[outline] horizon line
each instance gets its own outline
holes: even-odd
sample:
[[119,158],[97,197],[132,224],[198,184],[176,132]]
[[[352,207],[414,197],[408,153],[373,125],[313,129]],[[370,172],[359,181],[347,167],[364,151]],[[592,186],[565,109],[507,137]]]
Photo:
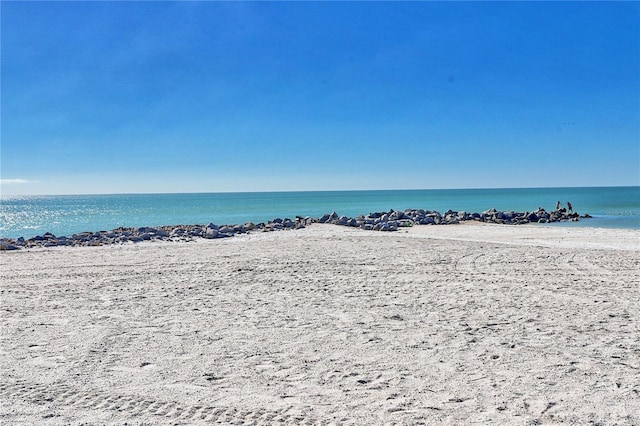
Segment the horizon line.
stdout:
[[610,188],[640,188],[640,185],[603,185],[599,186],[543,186],[521,187],[465,187],[443,188],[401,188],[379,189],[328,189],[306,190],[274,190],[252,191],[197,191],[175,192],[115,192],[93,193],[69,193],[47,194],[23,194],[3,195],[0,191],[0,198],[21,197],[51,197],[74,196],[104,196],[111,195],[115,196],[122,195],[166,195],[189,194],[258,194],[281,193],[312,193],[341,192],[379,192],[384,191],[388,192],[395,191],[453,191],[476,190],[509,190],[532,189],[565,189]]

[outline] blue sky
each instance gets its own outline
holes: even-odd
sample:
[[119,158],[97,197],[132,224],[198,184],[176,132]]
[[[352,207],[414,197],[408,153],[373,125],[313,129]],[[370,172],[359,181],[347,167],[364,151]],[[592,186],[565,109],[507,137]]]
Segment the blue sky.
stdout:
[[1,2],[1,174],[3,195],[90,193],[519,187],[640,185],[640,2],[483,2]]

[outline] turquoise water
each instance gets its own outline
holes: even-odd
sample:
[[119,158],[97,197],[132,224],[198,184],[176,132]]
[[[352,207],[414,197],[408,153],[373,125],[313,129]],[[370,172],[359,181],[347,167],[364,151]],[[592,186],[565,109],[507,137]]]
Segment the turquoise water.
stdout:
[[188,224],[235,224],[249,221],[264,222],[277,217],[311,216],[316,217],[335,211],[340,215],[355,216],[375,211],[402,210],[409,208],[443,211],[451,209],[456,211],[479,212],[492,208],[508,211],[531,211],[541,207],[547,210],[553,210],[558,199],[565,207],[568,200],[577,212],[591,214],[595,218],[559,226],[583,226],[640,229],[640,187],[506,189],[346,191],[314,192],[156,194],[85,195],[0,197],[0,237],[16,238],[22,236],[29,238],[49,231],[59,236],[86,231],[110,230],[121,226],[128,227]]

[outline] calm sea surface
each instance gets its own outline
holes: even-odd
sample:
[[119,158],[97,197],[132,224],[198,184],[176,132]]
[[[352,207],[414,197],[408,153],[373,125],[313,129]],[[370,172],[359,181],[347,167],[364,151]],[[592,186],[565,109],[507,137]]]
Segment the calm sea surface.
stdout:
[[491,208],[508,211],[531,211],[540,207],[553,211],[557,200],[565,205],[569,200],[577,213],[590,213],[594,218],[578,222],[550,226],[583,226],[640,229],[640,187],[630,187],[442,190],[329,191],[325,192],[218,193],[172,194],[139,194],[0,197],[0,236],[12,238],[23,236],[27,238],[47,232],[60,236],[86,231],[110,230],[121,226],[130,227],[187,224],[237,224],[249,221],[264,222],[279,217],[309,216],[316,217],[335,211],[340,215],[355,216],[375,211],[402,210],[409,208],[443,211],[448,210],[474,212],[481,212]]

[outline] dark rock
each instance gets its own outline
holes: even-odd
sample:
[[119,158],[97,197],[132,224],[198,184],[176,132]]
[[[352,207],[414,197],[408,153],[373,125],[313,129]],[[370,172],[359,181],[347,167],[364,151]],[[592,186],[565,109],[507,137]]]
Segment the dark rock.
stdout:
[[13,244],[11,244],[4,242],[0,242],[0,251],[9,251],[18,250],[21,248]]
[[155,228],[151,227],[140,227],[135,230],[140,234],[149,233],[156,233],[157,231]]
[[397,225],[389,223],[386,223],[381,226],[380,230],[383,231],[389,232],[393,231],[397,231],[398,228]]
[[290,228],[288,229],[294,228],[295,224],[291,219],[287,218],[285,218],[282,222],[282,223],[285,228]]
[[342,216],[337,219],[333,220],[332,219],[332,223],[338,225],[345,226],[349,225],[348,224],[349,219],[345,216]]
[[164,238],[169,237],[169,233],[163,230],[158,229],[157,231],[156,229],[155,235],[160,238]]
[[318,220],[319,223],[325,223],[329,221],[330,220],[330,216],[329,214],[325,214],[320,218]]

